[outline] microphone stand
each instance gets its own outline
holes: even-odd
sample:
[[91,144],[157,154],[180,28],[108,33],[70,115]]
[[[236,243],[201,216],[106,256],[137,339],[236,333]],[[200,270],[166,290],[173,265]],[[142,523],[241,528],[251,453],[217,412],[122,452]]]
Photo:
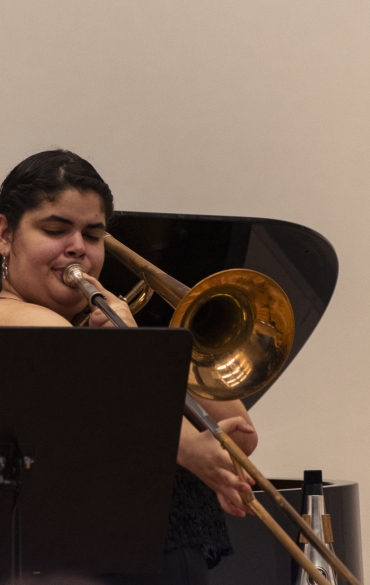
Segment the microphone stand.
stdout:
[[15,439],[14,442],[1,444],[2,451],[6,450],[8,454],[0,456],[0,490],[4,490],[13,492],[13,501],[11,517],[11,585],[19,585],[22,581],[22,552],[21,529],[20,498],[21,489],[23,481],[22,479],[24,469],[29,470],[34,460],[30,457],[24,455],[17,441]]

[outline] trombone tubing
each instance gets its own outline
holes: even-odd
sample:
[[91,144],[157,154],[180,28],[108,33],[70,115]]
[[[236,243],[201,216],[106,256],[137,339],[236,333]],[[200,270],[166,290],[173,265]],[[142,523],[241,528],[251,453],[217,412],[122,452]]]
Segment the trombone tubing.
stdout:
[[169,304],[175,309],[190,290],[190,288],[175,279],[148,261],[120,242],[108,233],[105,233],[104,240],[105,249],[113,256],[153,289]]
[[[288,551],[291,555],[302,567],[306,572],[314,581],[318,585],[327,585],[329,582],[311,561],[308,557],[297,545],[281,527],[260,503],[256,498],[252,492],[248,494],[242,493],[240,495],[244,503],[250,507],[261,521],[265,524],[279,541]],[[233,461],[235,469],[240,479],[243,480],[244,474],[243,469],[236,460],[231,457]]]
[[[301,532],[333,569],[352,585],[362,585],[358,580],[340,560],[316,535],[311,528],[275,487],[271,483],[254,465],[247,456],[230,437],[206,412],[188,393],[186,399],[186,404],[193,414],[211,431],[214,436],[228,452],[237,470],[240,465],[272,499],[275,503],[291,520],[297,526]],[[289,552],[318,584],[328,585],[329,581],[320,574],[320,580],[316,568],[301,550],[282,529],[255,498],[247,501],[247,503],[274,534],[277,539],[286,547]],[[302,555],[308,562],[302,563]]]
[[[328,549],[296,511],[251,462],[247,456],[188,393],[186,397],[186,404],[194,415],[209,428],[215,437],[228,452],[234,463],[235,461],[253,477],[258,484],[286,514],[334,570],[346,579],[350,585],[362,585],[333,552]],[[190,289],[149,262],[107,233],[104,241],[106,250],[158,293],[175,309]],[[256,499],[255,501],[248,504],[255,510],[256,514],[270,529],[280,541],[319,585],[331,585],[317,570],[313,563],[308,559],[302,564],[302,552],[298,547],[273,519],[266,521],[269,515]],[[285,534],[282,538],[281,533]]]
[[[221,431],[218,436],[214,435],[228,452],[233,460],[234,459],[247,471],[264,491],[272,498],[275,503],[291,520],[300,530],[301,532],[320,554],[329,564],[335,572],[339,574],[352,585],[362,585],[359,581],[340,560],[316,535],[311,528],[281,494],[276,489],[267,478],[265,478],[244,453],[220,427]],[[249,504],[259,517],[264,521],[262,517],[253,505]],[[281,540],[274,531],[275,536],[284,544]],[[292,550],[287,546],[288,549],[294,557]],[[313,577],[315,581],[319,582],[317,577]],[[309,573],[308,569],[302,565],[305,570]],[[262,507],[259,502],[257,506]]]

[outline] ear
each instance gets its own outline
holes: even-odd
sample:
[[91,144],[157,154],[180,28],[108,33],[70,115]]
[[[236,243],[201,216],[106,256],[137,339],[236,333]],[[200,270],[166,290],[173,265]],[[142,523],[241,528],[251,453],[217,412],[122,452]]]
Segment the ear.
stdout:
[[3,255],[8,256],[10,250],[12,238],[12,233],[8,225],[8,222],[6,216],[0,213],[0,253]]

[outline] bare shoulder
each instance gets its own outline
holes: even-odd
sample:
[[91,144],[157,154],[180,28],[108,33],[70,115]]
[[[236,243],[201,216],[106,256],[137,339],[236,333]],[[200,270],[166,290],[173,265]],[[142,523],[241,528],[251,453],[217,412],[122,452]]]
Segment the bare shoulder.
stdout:
[[17,326],[62,327],[71,327],[72,325],[63,317],[47,308],[37,305],[14,299],[7,298],[0,301],[0,326]]

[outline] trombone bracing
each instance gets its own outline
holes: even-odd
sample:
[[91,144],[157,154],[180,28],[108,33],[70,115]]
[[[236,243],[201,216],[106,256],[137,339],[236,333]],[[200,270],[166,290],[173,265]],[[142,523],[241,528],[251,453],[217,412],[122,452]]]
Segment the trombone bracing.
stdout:
[[[243,480],[244,469],[293,522],[333,569],[352,585],[361,585],[359,581],[328,547],[324,544],[290,504],[261,473],[237,445],[194,399],[192,394],[215,400],[228,400],[246,397],[260,390],[275,378],[281,370],[290,352],[294,334],[294,316],[289,300],[278,284],[263,274],[249,270],[236,269],[226,270],[212,275],[190,289],[156,267],[115,239],[109,234],[105,234],[105,249],[139,277],[141,282],[123,299],[130,302],[129,307],[135,312],[145,305],[154,290],[176,310],[169,327],[186,327],[193,333],[194,346],[190,368],[186,404],[192,413],[214,436],[228,452],[234,464],[236,473]],[[240,494],[243,500],[266,525],[317,585],[330,585],[330,583],[252,494]]]

